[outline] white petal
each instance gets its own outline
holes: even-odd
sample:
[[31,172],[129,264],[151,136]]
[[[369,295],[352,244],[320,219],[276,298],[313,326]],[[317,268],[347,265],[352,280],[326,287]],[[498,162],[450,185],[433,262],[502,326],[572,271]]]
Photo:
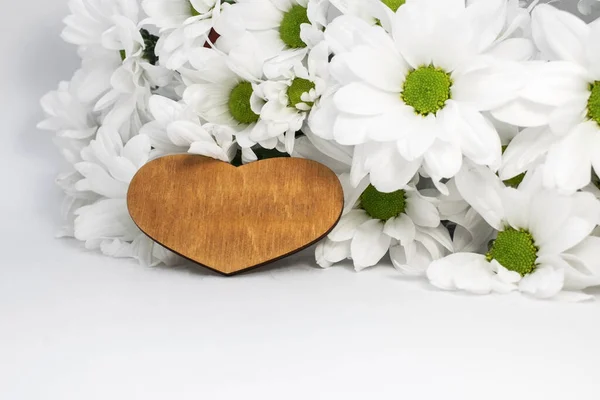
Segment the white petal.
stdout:
[[[392,53],[364,46],[355,47],[351,52],[345,54],[344,61],[349,69],[358,77],[367,83],[387,92],[396,93],[398,96],[402,89],[407,67],[398,53]],[[389,36],[383,34],[383,36],[389,40]]]
[[332,140],[333,138],[334,124],[338,113],[333,100],[333,96],[323,97],[313,108],[309,115],[308,124],[313,133],[321,138],[328,140]]
[[573,100],[559,107],[550,115],[549,124],[554,134],[562,136],[567,134],[580,123],[584,122],[586,120],[587,112],[587,98],[581,96],[581,98]]
[[183,109],[182,105],[172,100],[162,96],[156,95],[152,95],[149,100],[148,106],[151,112],[155,119],[164,123],[170,122],[176,120],[181,113]]
[[545,299],[553,297],[562,290],[564,281],[564,273],[562,269],[556,269],[551,266],[540,266],[532,273],[524,277],[519,283],[519,290],[535,297]]
[[87,241],[98,239],[120,239],[126,241],[131,241],[141,233],[129,216],[127,209],[126,200],[124,199],[109,199],[101,200],[91,205],[80,208],[76,213],[75,226],[74,230],[75,236],[78,240]]
[[337,117],[333,126],[333,139],[338,143],[345,146],[357,145],[367,141],[368,131],[377,121],[377,117],[355,115],[344,113],[340,113]]
[[326,239],[320,242],[315,251],[317,264],[323,268],[327,268],[334,264],[350,257],[350,241],[336,242]]
[[[441,224],[439,226],[434,228],[426,227],[419,227],[419,233],[426,235],[442,246],[450,252],[454,252],[454,246],[451,239],[450,234],[447,228]],[[420,240],[425,238],[421,235]]]
[[410,162],[401,157],[393,147],[388,144],[376,144],[378,150],[371,153],[369,159],[371,164],[370,175],[371,182],[379,191],[389,193],[404,188],[413,178],[421,165],[421,160],[418,159]]
[[492,260],[491,263],[497,274],[497,278],[501,281],[505,283],[514,284],[519,282],[522,278],[519,273],[514,271],[510,271],[503,266],[495,260]]
[[358,228],[351,244],[351,256],[354,262],[355,269],[359,270],[376,265],[386,253],[390,247],[391,239],[388,235],[383,234],[383,223],[378,220],[371,220],[366,222]]
[[427,277],[433,285],[441,289],[448,290],[465,290],[472,293],[479,294],[489,294],[493,289],[493,283],[495,276],[484,256],[472,253],[456,253],[438,260],[433,261],[427,271]]
[[527,61],[533,58],[537,50],[533,42],[529,39],[516,37],[517,38],[510,38],[503,41],[494,46],[487,54],[504,60],[521,61]]
[[413,109],[399,102],[397,106],[389,110],[384,114],[379,116],[371,121],[366,128],[368,132],[368,136],[371,140],[385,142],[397,141],[407,137],[417,128],[414,123],[416,118]]
[[529,206],[526,211],[530,218],[529,230],[533,236],[538,247],[546,248],[549,242],[563,227],[572,212],[572,202],[569,197],[560,195],[554,191],[540,190],[533,195]]
[[581,124],[562,140],[551,147],[547,156],[544,180],[545,186],[558,188],[563,191],[572,192],[584,187],[591,182],[591,165],[590,152],[592,151],[591,144],[595,142],[593,136],[600,133],[596,123],[592,121]]
[[405,265],[394,263],[394,257],[392,257],[392,261],[395,268],[406,275],[415,276],[424,276],[432,261],[432,256],[423,244],[417,241],[415,241],[408,244],[404,249],[406,261]]
[[503,165],[500,171],[500,177],[504,180],[511,179],[528,170],[536,164],[548,151],[551,146],[557,139],[546,127],[541,128],[527,128],[520,132],[510,143],[503,155]]
[[[588,61],[587,66],[592,74],[593,78],[597,80],[600,79],[600,51],[598,48],[598,39],[600,36],[600,24],[596,18],[596,21],[590,24],[591,31],[587,39],[587,42],[585,46],[587,54]],[[596,2],[596,6],[600,6],[600,2]]]
[[523,99],[539,104],[555,106],[560,106],[583,97],[587,99],[589,95],[589,78],[586,70],[581,66],[568,62],[554,62],[538,64],[537,63],[527,67],[524,76],[527,82],[520,94]]
[[397,106],[401,103],[400,98],[397,94],[381,91],[363,83],[355,82],[342,87],[335,95],[334,98],[335,105],[340,111],[355,115],[366,115],[366,116],[383,114]]
[[351,15],[346,15],[337,18],[326,27],[325,38],[331,49],[334,54],[341,54],[353,48],[356,38],[364,35],[371,29],[371,25],[359,18]]
[[479,111],[490,110],[495,109],[515,99],[518,95],[524,83],[522,78],[523,73],[516,63],[505,63],[481,68],[470,71],[465,74],[460,74],[454,78],[454,83],[452,87],[452,98],[456,101],[467,104]]
[[393,25],[393,36],[398,49],[406,61],[415,69],[423,65],[430,65],[432,60],[432,55],[430,50],[433,46],[434,37],[433,36],[434,27],[429,16],[425,15],[425,11],[409,3],[404,5],[398,9]]
[[450,178],[454,177],[458,172],[462,166],[463,156],[460,147],[440,140],[436,140],[426,153],[424,158],[426,170],[433,179]]
[[400,154],[408,160],[412,161],[423,156],[427,150],[431,147],[440,133],[439,125],[435,116],[432,113],[425,117],[414,114],[407,118],[411,118],[410,125],[412,132],[404,132],[409,134],[400,138],[397,142],[397,146]]
[[405,214],[401,214],[400,216],[391,219],[386,222],[384,228],[383,232],[393,238],[400,241],[401,244],[405,244],[410,242],[414,240],[416,231],[415,226],[411,218],[410,218]]
[[488,165],[496,169],[500,167],[501,159],[501,144],[499,136],[495,128],[491,122],[478,112],[461,104],[459,108],[461,118],[464,123],[456,128],[460,139],[460,145],[465,156],[469,158],[474,162],[481,165]]
[[503,190],[501,194],[502,201],[505,212],[505,219],[514,229],[527,229],[529,226],[529,198],[523,193],[515,189],[507,187]]
[[478,50],[482,51],[488,48],[499,36],[506,23],[507,15],[507,2],[500,0],[490,0],[486,1],[480,1],[472,2],[466,9],[466,13],[469,18],[469,23],[477,27],[478,36],[474,39],[478,42]]
[[505,214],[501,198],[501,194],[503,190],[504,186],[497,176],[488,168],[464,163],[463,167],[456,176],[456,184],[459,191],[466,201],[493,227],[497,230],[502,230],[504,227],[504,220]]
[[563,256],[569,265],[565,270],[565,288],[571,290],[578,290],[600,285],[600,238],[592,236],[585,239],[579,244],[571,249]]
[[416,225],[435,228],[440,224],[440,218],[439,213],[434,204],[418,196],[412,196],[407,199],[406,212]]
[[586,61],[585,52],[585,43],[590,31],[589,27],[581,20],[574,15],[565,11],[559,10],[551,6],[542,4],[536,7],[532,14],[532,31],[535,42],[542,52],[543,56],[555,60],[562,60],[574,62],[584,66]]
[[150,140],[147,136],[143,135],[137,135],[128,141],[125,145],[122,152],[122,156],[132,163],[136,168],[140,168],[148,161],[151,148]]
[[537,127],[547,125],[549,121],[549,117],[555,108],[551,106],[542,104],[537,104],[531,101],[524,99],[517,99],[491,112],[494,117],[499,120],[508,123],[518,126],[527,127]]
[[336,242],[346,241],[352,239],[358,227],[372,218],[362,209],[357,209],[350,211],[342,217],[336,227],[332,230],[328,236],[329,239]]

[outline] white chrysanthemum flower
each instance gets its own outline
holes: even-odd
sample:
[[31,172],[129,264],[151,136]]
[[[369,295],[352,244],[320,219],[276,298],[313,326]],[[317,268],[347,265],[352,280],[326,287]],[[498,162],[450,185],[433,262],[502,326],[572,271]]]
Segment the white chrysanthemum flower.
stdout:
[[136,136],[124,145],[119,134],[111,129],[101,128],[96,138],[82,152],[83,161],[75,164],[75,168],[82,178],[73,183],[74,190],[96,196],[97,200],[76,210],[74,222],[74,237],[85,242],[87,249],[99,249],[105,254],[117,257],[132,257],[147,265],[155,265],[159,263],[172,264],[178,260],[175,255],[156,244],[139,230],[128,214],[126,196],[129,185],[136,172],[148,161],[151,148],[149,137],[142,135]]
[[263,48],[268,57],[287,57],[290,53],[294,54],[305,55],[309,49],[317,45],[323,38],[323,30],[327,23],[328,0],[238,0],[237,2],[223,11],[222,16],[215,25],[215,30],[221,35],[217,46],[227,52],[238,45],[239,38],[248,33],[256,38]]
[[69,8],[72,13],[63,20],[66,26],[61,35],[63,39],[67,42],[86,47],[95,45],[102,46],[105,39],[105,35],[111,35],[116,28],[117,23],[114,18],[124,18],[137,23],[139,12],[138,0],[69,0]]
[[[551,62],[532,65],[527,87],[521,92],[522,102],[513,110],[520,118],[514,122],[526,126],[538,127],[521,133],[509,147],[507,151],[511,158],[504,163],[510,174],[524,168],[526,163],[534,158],[546,155],[544,185],[568,192],[572,192],[582,188],[590,183],[592,167],[600,174],[600,51],[597,44],[600,40],[600,24],[587,25],[576,16],[547,5],[538,5],[533,12],[533,35],[543,57]],[[549,130],[543,127],[549,124]]]
[[144,29],[140,30],[137,25],[138,7],[136,1],[115,0],[105,1],[86,1],[73,0],[71,4],[72,15],[66,19],[68,25],[63,32],[64,39],[80,46],[80,54],[83,60],[81,69],[77,71],[73,79],[78,89],[77,97],[86,103],[93,103],[95,111],[103,114],[102,124],[119,130],[125,140],[136,134],[141,126],[148,120],[146,105],[153,89],[169,84],[174,79],[171,71],[156,65],[157,60],[153,49],[158,38]]
[[180,153],[188,153],[201,155],[221,160],[230,163],[235,157],[237,150],[233,137],[234,132],[230,127],[211,124],[202,124],[198,117],[190,107],[180,102],[176,102],[165,97],[154,95],[149,102],[149,110],[155,119],[141,128],[140,134],[148,136],[154,150],[153,155],[154,157]]
[[236,48],[226,55],[214,49],[198,48],[191,55],[190,61],[193,70],[181,70],[188,87],[184,93],[184,101],[204,120],[212,124],[230,127],[235,131],[235,136],[238,143],[242,148],[250,148],[258,143],[264,148],[271,149],[276,148],[279,142],[278,138],[269,134],[267,124],[259,117],[265,101],[258,95],[256,88],[263,80],[263,72],[264,56],[259,46],[250,38],[246,37],[245,45]]
[[427,276],[433,285],[446,290],[463,290],[477,294],[506,293],[517,290],[538,298],[560,297],[571,300],[582,300],[590,297],[581,293],[573,292],[592,286],[600,285],[600,238],[590,236],[600,221],[600,201],[589,193],[580,192],[570,195],[562,195],[555,191],[542,188],[542,170],[530,171],[517,189],[504,186],[498,177],[487,168],[473,165],[465,166],[455,178],[460,192],[469,203],[498,233],[487,254],[457,253],[433,262],[427,271]]
[[78,99],[76,94],[77,89],[73,83],[69,82],[61,82],[57,90],[48,93],[41,100],[41,106],[47,118],[38,124],[39,129],[49,130],[56,133],[55,141],[66,160],[71,164],[81,161],[80,153],[83,148],[88,145],[98,130],[98,114],[94,113],[90,104],[85,104]]
[[328,267],[335,263],[349,258],[353,260],[354,266],[357,271],[376,265],[389,251],[394,266],[401,272],[407,275],[422,275],[431,262],[444,256],[448,251],[452,251],[452,243],[448,232],[442,224],[433,199],[421,195],[413,183],[393,193],[381,193],[366,181],[356,188],[349,184],[349,175],[340,176],[344,188],[346,209],[338,224],[327,237],[316,247],[316,256],[318,264],[323,267]]
[[459,171],[464,156],[478,164],[498,169],[501,159],[501,141],[493,124],[484,114],[513,100],[522,86],[519,63],[509,59],[518,59],[524,39],[497,41],[506,24],[507,0],[478,1],[466,8],[463,0],[407,0],[392,17],[391,35],[381,27],[350,16],[339,17],[326,30],[326,39],[337,54],[331,65],[331,74],[342,86],[332,98],[333,107],[322,106],[321,112],[329,115],[319,120],[330,120],[330,130],[313,127],[315,133],[343,144],[356,146],[351,179],[355,185],[369,173],[372,183],[381,191],[389,192],[404,187],[421,167],[435,183],[453,176]]
[[329,53],[326,43],[322,42],[311,50],[305,63],[295,57],[291,62],[277,63],[273,65],[268,62],[265,66],[265,75],[267,79],[256,88],[260,96],[265,99],[265,103],[261,110],[260,117],[266,122],[269,135],[283,140],[286,152],[292,155],[296,133],[300,131],[313,107],[327,88],[328,82],[328,63]]
[[204,46],[208,39],[212,28],[221,11],[222,0],[144,0],[141,5],[149,17],[145,22],[157,26],[160,30],[160,38],[156,45],[156,52],[161,60],[161,64],[172,70],[177,70],[186,64],[193,49]]

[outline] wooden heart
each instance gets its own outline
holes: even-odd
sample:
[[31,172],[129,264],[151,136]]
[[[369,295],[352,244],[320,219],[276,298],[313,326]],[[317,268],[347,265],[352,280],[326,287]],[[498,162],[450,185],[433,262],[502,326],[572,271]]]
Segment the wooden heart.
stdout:
[[129,213],[139,228],[153,240],[185,258],[226,275],[230,275],[277,260],[309,246],[327,235],[339,220],[343,207],[343,191],[335,173],[317,162],[295,158],[274,158],[236,167],[221,161],[194,155],[177,155],[160,158],[147,164],[135,175],[130,185],[127,198]]

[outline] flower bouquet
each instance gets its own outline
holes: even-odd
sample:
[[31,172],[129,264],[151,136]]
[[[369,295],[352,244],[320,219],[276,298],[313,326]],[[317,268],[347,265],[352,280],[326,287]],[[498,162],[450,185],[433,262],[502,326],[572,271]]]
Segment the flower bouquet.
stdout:
[[[316,246],[316,263],[325,268],[350,258],[357,271],[379,264],[387,255],[400,274],[423,277],[437,288],[483,294],[519,291],[533,297],[577,301],[592,298],[581,290],[600,284],[600,189],[600,22],[587,24],[578,16],[538,1],[492,0],[71,0],[62,37],[77,46],[83,63],[72,79],[41,99],[47,118],[39,126],[56,132],[56,143],[72,168],[57,179],[66,194],[62,236],[71,236],[109,256],[136,258],[145,265],[176,264],[180,258],[143,235],[127,212],[126,195],[131,179],[146,162],[169,154],[192,153],[240,165],[271,157],[299,157],[319,161],[337,173],[344,190],[345,208],[339,224]],[[600,4],[597,0],[581,0],[579,10],[584,15]]]

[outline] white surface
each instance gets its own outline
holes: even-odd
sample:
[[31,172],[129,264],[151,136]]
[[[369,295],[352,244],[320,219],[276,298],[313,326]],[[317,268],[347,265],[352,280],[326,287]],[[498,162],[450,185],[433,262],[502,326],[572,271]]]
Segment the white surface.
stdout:
[[388,266],[358,274],[345,267],[322,271],[313,267],[312,254],[308,253],[249,274],[228,279],[200,270],[145,269],[130,261],[114,260],[84,251],[76,242],[52,239],[57,227],[61,194],[52,182],[59,169],[59,159],[48,134],[33,128],[41,116],[37,99],[63,79],[68,79],[78,63],[73,48],[59,41],[60,19],[66,14],[65,0],[33,0],[22,2],[3,0],[4,9],[0,15],[2,60],[0,64],[2,143],[0,147],[0,250],[0,400],[175,399],[411,399],[597,399],[600,395],[600,302],[577,305],[532,301],[519,296],[477,298],[438,292],[417,281],[404,281]]

